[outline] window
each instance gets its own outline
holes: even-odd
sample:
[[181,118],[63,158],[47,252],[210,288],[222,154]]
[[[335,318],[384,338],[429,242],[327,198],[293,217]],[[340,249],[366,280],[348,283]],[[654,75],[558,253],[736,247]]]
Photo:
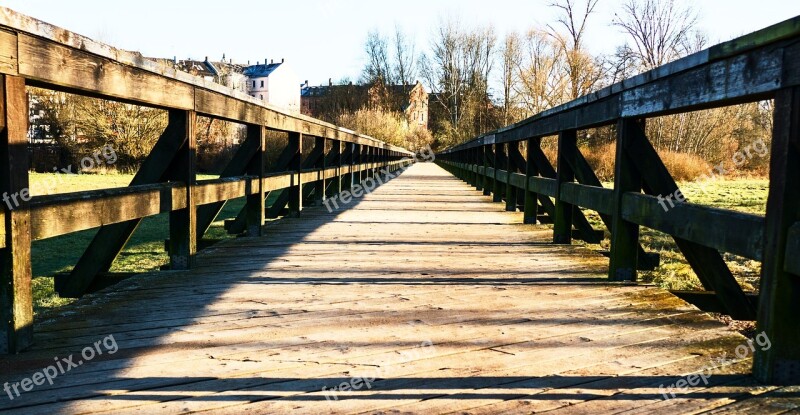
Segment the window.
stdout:
[[256,88],[256,82],[254,79],[253,82],[252,88]]
[[263,100],[264,99],[263,95],[260,95],[260,99]]
[[260,83],[260,87],[262,87],[263,89],[264,85],[264,80],[261,80]]

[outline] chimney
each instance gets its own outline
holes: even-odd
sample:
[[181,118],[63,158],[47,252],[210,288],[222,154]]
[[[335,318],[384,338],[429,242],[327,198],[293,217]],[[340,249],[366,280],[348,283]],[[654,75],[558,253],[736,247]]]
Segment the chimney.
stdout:
[[208,62],[208,56],[205,57],[205,62]]
[[332,86],[332,78],[329,78],[329,86]]
[[282,58],[281,61],[281,63],[284,63],[284,58]]
[[[270,60],[270,64],[273,64],[274,62],[274,60]],[[265,63],[266,65],[266,61],[265,59]]]

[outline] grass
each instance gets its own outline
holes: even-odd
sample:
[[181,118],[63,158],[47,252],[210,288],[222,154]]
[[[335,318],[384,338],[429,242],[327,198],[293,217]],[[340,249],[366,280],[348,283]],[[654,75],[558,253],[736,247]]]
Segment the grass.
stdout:
[[[94,229],[33,242],[32,247],[33,296],[34,310],[37,314],[44,310],[68,304],[74,300],[57,297],[53,286],[53,276],[58,273],[70,271],[98,230]],[[164,249],[164,240],[168,238],[168,213],[143,219],[138,228],[112,266],[111,272],[147,272],[157,270],[169,260]],[[31,194],[39,195],[128,186],[133,176],[128,174],[84,175],[67,174],[59,175],[52,174],[30,173]],[[224,219],[234,217],[244,205],[244,197],[228,202],[207,233],[206,238],[231,238],[224,229]],[[210,179],[216,176],[202,176],[197,179]]]
[[[679,183],[682,192],[690,202],[702,205],[754,214],[764,215],[769,183],[767,179],[718,179]],[[640,271],[640,279],[644,282],[653,283],[665,289],[686,290],[702,289],[700,282],[669,235],[648,228],[642,227],[640,235],[642,245],[646,251],[659,253],[661,257],[661,265],[653,271]],[[724,258],[735,277],[745,291],[757,291],[760,272],[760,262],[724,253]],[[605,228],[597,213],[590,211],[586,211],[587,216],[594,227],[598,229]],[[603,249],[609,249],[609,242],[606,238],[602,243]],[[605,183],[605,187],[613,187],[611,183]]]

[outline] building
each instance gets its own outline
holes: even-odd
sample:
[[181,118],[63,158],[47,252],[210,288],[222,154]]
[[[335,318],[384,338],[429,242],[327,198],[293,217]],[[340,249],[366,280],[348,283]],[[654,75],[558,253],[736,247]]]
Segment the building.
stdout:
[[428,109],[428,94],[423,85],[419,82],[412,86],[406,85],[355,85],[351,83],[344,85],[335,85],[329,80],[328,86],[309,86],[307,80],[301,87],[301,112],[312,117],[325,119],[327,114],[337,114],[343,112],[353,112],[366,107],[374,107],[380,103],[388,101],[392,110],[403,113],[409,126],[417,126],[427,129],[429,120]]
[[300,84],[299,79],[283,60],[278,63],[261,64],[245,67],[242,74],[247,78],[247,93],[253,97],[257,98],[277,107],[293,113],[300,113],[301,101],[301,94],[297,87]]
[[177,69],[202,78],[210,82],[214,82],[236,90],[246,92],[247,90],[247,78],[243,73],[244,65],[234,64],[231,59],[226,61],[224,54],[222,60],[217,62],[212,62],[206,57],[204,61],[188,60],[173,60],[173,66]]

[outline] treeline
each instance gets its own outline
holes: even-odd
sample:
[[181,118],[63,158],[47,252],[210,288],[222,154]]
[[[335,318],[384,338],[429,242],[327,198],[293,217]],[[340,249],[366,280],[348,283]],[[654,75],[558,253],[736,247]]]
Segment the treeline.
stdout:
[[[707,46],[707,39],[698,24],[698,15],[691,3],[672,0],[625,0],[615,14],[613,26],[623,34],[625,41],[611,54],[592,54],[586,46],[590,23],[595,17],[598,0],[556,0],[549,5],[558,13],[553,24],[531,27],[523,32],[509,32],[500,37],[491,25],[470,27],[453,18],[441,19],[425,52],[414,55],[414,47],[399,30],[390,38],[374,31],[368,35],[366,44],[367,66],[364,71],[364,82],[399,81],[419,77],[430,90],[430,129],[433,134],[435,149],[451,146],[473,138],[478,135],[524,119],[640,73],[700,50]],[[646,127],[649,138],[662,153],[694,155],[671,158],[709,164],[698,171],[722,162],[730,164],[737,151],[758,140],[769,140],[771,126],[771,102],[762,102],[649,119]],[[605,152],[616,136],[613,126],[580,132],[581,146],[589,153]],[[766,171],[768,157],[751,158],[737,168],[750,174]],[[599,159],[599,154],[589,154],[589,159]],[[554,145],[554,140],[545,140],[546,145]]]

